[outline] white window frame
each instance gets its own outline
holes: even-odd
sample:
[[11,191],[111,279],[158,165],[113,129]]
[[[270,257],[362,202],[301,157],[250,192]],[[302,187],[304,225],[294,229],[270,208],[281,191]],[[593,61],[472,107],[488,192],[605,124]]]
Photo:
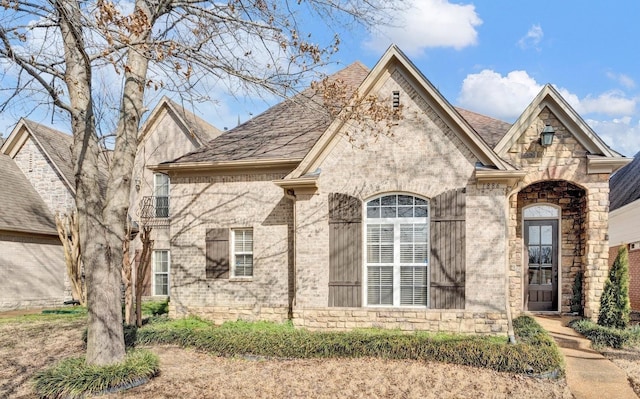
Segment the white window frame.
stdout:
[[[154,205],[154,217],[161,218],[167,218],[171,215],[169,214],[170,206],[169,208],[170,196],[170,179],[169,175],[162,173],[154,173],[154,177],[153,179],[154,185],[153,189]],[[165,185],[163,184],[159,184],[158,180],[159,178],[166,179],[166,187],[167,209],[167,216],[158,216],[157,202],[157,198],[162,197],[166,197],[163,195],[158,195],[159,188]]]
[[[252,279],[254,275],[255,262],[254,253],[254,242],[255,238],[254,233],[254,229],[250,227],[244,227],[240,228],[232,228],[230,236],[230,243],[231,265],[230,270],[231,272],[230,277],[234,279]],[[236,264],[237,266],[236,258],[239,254],[244,256],[251,255],[252,268],[251,275],[237,275],[236,270]],[[241,232],[246,232],[251,231],[251,246],[250,250],[236,251],[235,247],[236,241],[236,235]]]
[[[363,236],[363,257],[364,261],[363,282],[363,302],[366,307],[388,307],[417,308],[422,309],[429,308],[430,304],[430,220],[430,203],[428,199],[411,193],[401,192],[394,192],[392,193],[386,193],[372,197],[363,202],[363,212],[364,218],[362,238]],[[368,304],[368,270],[369,266],[389,266],[388,264],[368,263],[368,224],[388,224],[393,225],[394,240],[393,281],[393,304]],[[390,195],[397,195],[410,196],[427,202],[427,217],[422,217],[368,218],[367,207],[370,202]],[[400,238],[401,232],[400,225],[408,225],[423,224],[426,226],[427,264],[405,263],[401,263]],[[426,267],[427,283],[426,305],[401,305],[401,266],[422,266]]]
[[[152,296],[170,296],[170,279],[171,257],[170,250],[165,249],[163,250],[153,250],[152,255]],[[167,294],[158,294],[156,290],[156,275],[167,275]],[[161,252],[166,253],[167,255],[167,272],[158,272],[156,269],[157,254]]]

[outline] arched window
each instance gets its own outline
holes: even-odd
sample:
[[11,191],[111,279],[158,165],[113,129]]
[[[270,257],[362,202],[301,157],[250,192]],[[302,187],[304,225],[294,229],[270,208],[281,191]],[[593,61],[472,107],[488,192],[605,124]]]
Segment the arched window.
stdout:
[[429,262],[429,200],[405,194],[392,194],[372,199],[366,203],[366,257],[365,264],[367,306],[428,306]]

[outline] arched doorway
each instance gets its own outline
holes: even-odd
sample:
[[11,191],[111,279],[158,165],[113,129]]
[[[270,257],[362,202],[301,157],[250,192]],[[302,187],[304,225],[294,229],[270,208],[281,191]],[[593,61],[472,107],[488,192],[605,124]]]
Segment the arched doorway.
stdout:
[[582,286],[576,296],[574,284],[576,277],[585,271],[586,226],[587,214],[587,198],[585,189],[562,179],[535,183],[522,189],[517,195],[517,224],[516,235],[521,249],[520,268],[522,275],[522,287],[523,309],[531,311],[552,311],[569,312],[576,300],[580,302],[578,306],[582,307],[584,299]]

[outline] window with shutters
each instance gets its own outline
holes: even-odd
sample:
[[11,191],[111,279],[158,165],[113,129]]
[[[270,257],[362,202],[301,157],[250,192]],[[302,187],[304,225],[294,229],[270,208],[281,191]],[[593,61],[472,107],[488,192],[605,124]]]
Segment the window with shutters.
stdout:
[[232,267],[232,273],[233,277],[253,277],[253,229],[232,229],[232,246],[233,250]]
[[170,262],[168,250],[156,250],[152,252],[153,276],[153,295],[164,296],[169,295],[169,264]]
[[405,194],[390,194],[368,201],[366,205],[366,236],[365,240],[367,304],[371,306],[428,306],[429,268],[429,200]]

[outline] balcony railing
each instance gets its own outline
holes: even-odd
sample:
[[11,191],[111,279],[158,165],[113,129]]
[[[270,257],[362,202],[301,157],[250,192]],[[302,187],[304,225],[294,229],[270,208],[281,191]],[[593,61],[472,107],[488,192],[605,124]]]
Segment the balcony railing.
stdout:
[[143,196],[140,206],[141,212],[141,218],[145,219],[156,218],[169,218],[169,196]]

